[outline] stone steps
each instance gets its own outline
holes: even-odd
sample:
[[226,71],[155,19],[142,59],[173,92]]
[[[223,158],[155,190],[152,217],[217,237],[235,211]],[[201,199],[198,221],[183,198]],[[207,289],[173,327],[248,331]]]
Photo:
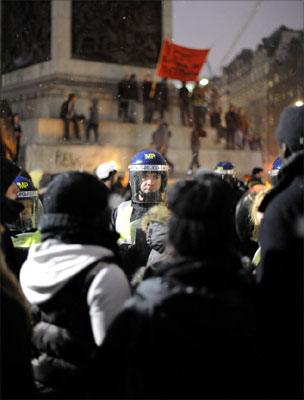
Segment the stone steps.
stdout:
[[[99,129],[99,142],[96,144],[84,142],[84,125],[80,130],[82,139],[63,142],[63,123],[61,119],[40,118],[24,121],[22,125],[24,133],[22,143],[25,147],[25,166],[28,171],[38,168],[48,172],[57,172],[74,169],[93,171],[99,163],[111,160],[116,161],[121,172],[126,171],[131,157],[138,151],[150,147],[152,133],[157,127],[156,125],[123,123],[112,121],[101,121]],[[211,128],[206,126],[207,137],[201,139],[200,161],[202,166],[213,169],[217,162],[223,160],[229,160],[235,165],[240,174],[248,173],[255,165],[263,165],[260,152],[232,150],[224,150],[224,143],[215,143],[215,131]],[[172,136],[168,153],[168,157],[175,165],[175,176],[183,176],[186,172],[191,160],[190,138],[191,128],[177,125],[170,125]]]
[[[99,145],[106,145],[128,146],[141,147],[149,146],[152,134],[157,128],[157,124],[137,124],[123,123],[112,121],[101,121],[99,127]],[[48,144],[61,143],[63,135],[63,122],[61,119],[41,118],[39,119],[33,119],[25,120],[22,124],[24,132],[24,144]],[[170,142],[170,147],[176,149],[190,148],[190,142],[191,128],[178,125],[170,125],[172,136]],[[223,148],[223,144],[214,144],[214,132],[212,128],[207,127],[207,137],[201,139],[202,147],[214,149],[217,148]],[[80,122],[80,133],[83,143],[85,140],[85,130],[84,125]],[[69,142],[75,144],[81,144],[76,140]]]

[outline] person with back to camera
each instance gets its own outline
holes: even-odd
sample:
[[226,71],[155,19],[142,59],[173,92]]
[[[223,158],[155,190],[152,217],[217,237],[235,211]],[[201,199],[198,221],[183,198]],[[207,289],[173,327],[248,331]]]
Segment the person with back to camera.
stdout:
[[33,348],[32,364],[34,377],[41,396],[56,398],[83,398],[86,384],[84,372],[89,364],[91,358],[103,341],[108,328],[124,302],[130,295],[130,288],[124,273],[118,266],[117,247],[117,234],[110,230],[110,211],[108,207],[108,189],[94,175],[75,171],[58,174],[50,183],[44,196],[45,213],[40,221],[41,243],[34,245],[30,248],[28,257],[21,269],[20,276],[21,287],[27,299],[32,306],[33,330],[32,344]]
[[137,288],[132,298],[128,300],[110,328],[106,338],[92,366],[89,398],[155,398],[159,399],[178,398],[216,399],[263,398],[260,382],[252,381],[257,371],[263,372],[263,356],[259,349],[259,339],[254,291],[241,277],[241,263],[232,242],[234,197],[229,185],[213,173],[208,173],[195,180],[178,182],[168,196],[168,203],[171,214],[169,220],[169,241],[173,248],[172,260],[159,263],[155,271],[156,276],[142,282]]
[[130,279],[137,268],[146,264],[151,249],[146,242],[146,237],[141,228],[141,219],[150,208],[155,205],[164,202],[168,175],[168,166],[165,160],[160,153],[152,150],[144,150],[135,154],[132,158],[129,167],[129,180],[132,196],[131,200],[122,202],[113,213],[112,218],[112,223],[120,237],[118,242],[120,246],[124,269]]
[[262,309],[267,337],[265,341],[265,346],[272,362],[269,371],[269,381],[273,384],[271,394],[272,398],[292,398],[303,399],[303,269],[304,261],[303,257],[304,241],[304,107],[289,106],[285,108],[281,114],[276,131],[276,137],[281,149],[283,163],[278,173],[276,185],[267,193],[259,207],[259,212],[264,213],[259,230],[259,241],[261,248],[261,262],[256,274],[261,291],[263,304]]

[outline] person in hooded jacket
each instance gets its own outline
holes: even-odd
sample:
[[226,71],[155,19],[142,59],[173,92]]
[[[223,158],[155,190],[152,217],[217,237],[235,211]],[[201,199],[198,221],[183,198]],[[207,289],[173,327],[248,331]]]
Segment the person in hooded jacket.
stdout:
[[57,398],[82,397],[85,386],[83,379],[83,373],[90,361],[91,357],[104,340],[105,333],[124,302],[130,295],[130,289],[126,277],[118,265],[116,242],[117,234],[110,230],[110,212],[108,206],[108,188],[93,175],[83,172],[66,172],[56,176],[48,186],[43,200],[45,211],[39,225],[42,243],[34,245],[30,248],[28,257],[22,267],[20,274],[21,287],[27,299],[32,305],[32,314],[34,323],[32,340],[34,351],[32,362],[33,371],[37,386],[41,394]]
[[273,362],[269,378],[272,382],[272,398],[303,398],[304,393],[303,386],[303,269],[304,261],[303,257],[304,241],[304,107],[289,106],[282,111],[276,132],[276,136],[281,148],[281,152],[284,159],[277,177],[277,183],[268,193],[263,200],[259,208],[260,212],[264,213],[259,232],[259,240],[261,248],[261,263],[256,275],[261,291],[263,302],[262,308],[267,336],[265,340],[265,345]]
[[263,398],[260,385],[253,377],[258,369],[263,371],[263,359],[258,346],[259,337],[253,289],[242,278],[240,261],[234,249],[229,233],[233,231],[233,194],[228,184],[211,172],[198,180],[179,181],[169,195],[168,202],[171,213],[169,221],[169,240],[174,249],[174,255],[171,260],[159,264],[156,276],[142,282],[131,299],[126,302],[124,307],[111,326],[92,367],[89,398],[206,398]]
[[141,226],[146,235],[146,240],[151,249],[146,265],[139,268],[132,277],[131,284],[134,287],[138,285],[142,280],[153,275],[154,268],[154,264],[169,258],[171,254],[171,249],[168,243],[168,227],[169,211],[167,206],[161,203],[161,204],[151,207],[143,217],[141,222]]

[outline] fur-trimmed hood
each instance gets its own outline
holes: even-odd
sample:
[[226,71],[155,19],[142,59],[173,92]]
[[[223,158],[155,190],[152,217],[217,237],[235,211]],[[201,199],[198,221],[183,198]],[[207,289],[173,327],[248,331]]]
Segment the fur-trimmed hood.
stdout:
[[163,204],[158,204],[158,205],[151,207],[146,214],[142,217],[141,227],[144,232],[146,232],[150,223],[153,222],[157,222],[163,224],[167,224],[169,217],[170,212],[167,206]]

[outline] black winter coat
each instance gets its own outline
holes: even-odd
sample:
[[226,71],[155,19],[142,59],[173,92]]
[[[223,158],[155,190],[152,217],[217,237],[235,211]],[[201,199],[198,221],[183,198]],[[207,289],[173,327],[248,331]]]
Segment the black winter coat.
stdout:
[[280,171],[278,183],[265,197],[259,208],[265,214],[260,227],[259,238],[261,249],[261,265],[257,271],[261,289],[265,327],[267,335],[265,344],[273,361],[272,376],[274,396],[278,398],[303,398],[303,270],[304,262],[303,258],[304,246],[304,150],[292,155]]
[[91,376],[89,398],[207,398],[262,398],[261,382],[256,382],[253,377],[257,370],[263,370],[263,359],[260,353],[258,344],[259,340],[254,298],[251,288],[246,285],[241,278],[239,260],[226,255],[215,261],[211,264],[196,260],[182,259],[158,265],[158,277],[149,279],[140,284],[134,295],[126,304],[123,310],[111,327],[95,362]]
[[145,101],[147,100],[151,100],[151,95],[150,97],[152,86],[152,82],[150,81],[144,81],[142,85],[142,90],[143,100]]
[[1,323],[1,333],[0,337],[1,343],[1,381],[0,394],[2,399],[32,399],[38,397],[34,387],[34,383],[31,368],[30,339],[30,334],[29,323],[25,311],[16,299],[10,296],[1,289],[0,307]]

